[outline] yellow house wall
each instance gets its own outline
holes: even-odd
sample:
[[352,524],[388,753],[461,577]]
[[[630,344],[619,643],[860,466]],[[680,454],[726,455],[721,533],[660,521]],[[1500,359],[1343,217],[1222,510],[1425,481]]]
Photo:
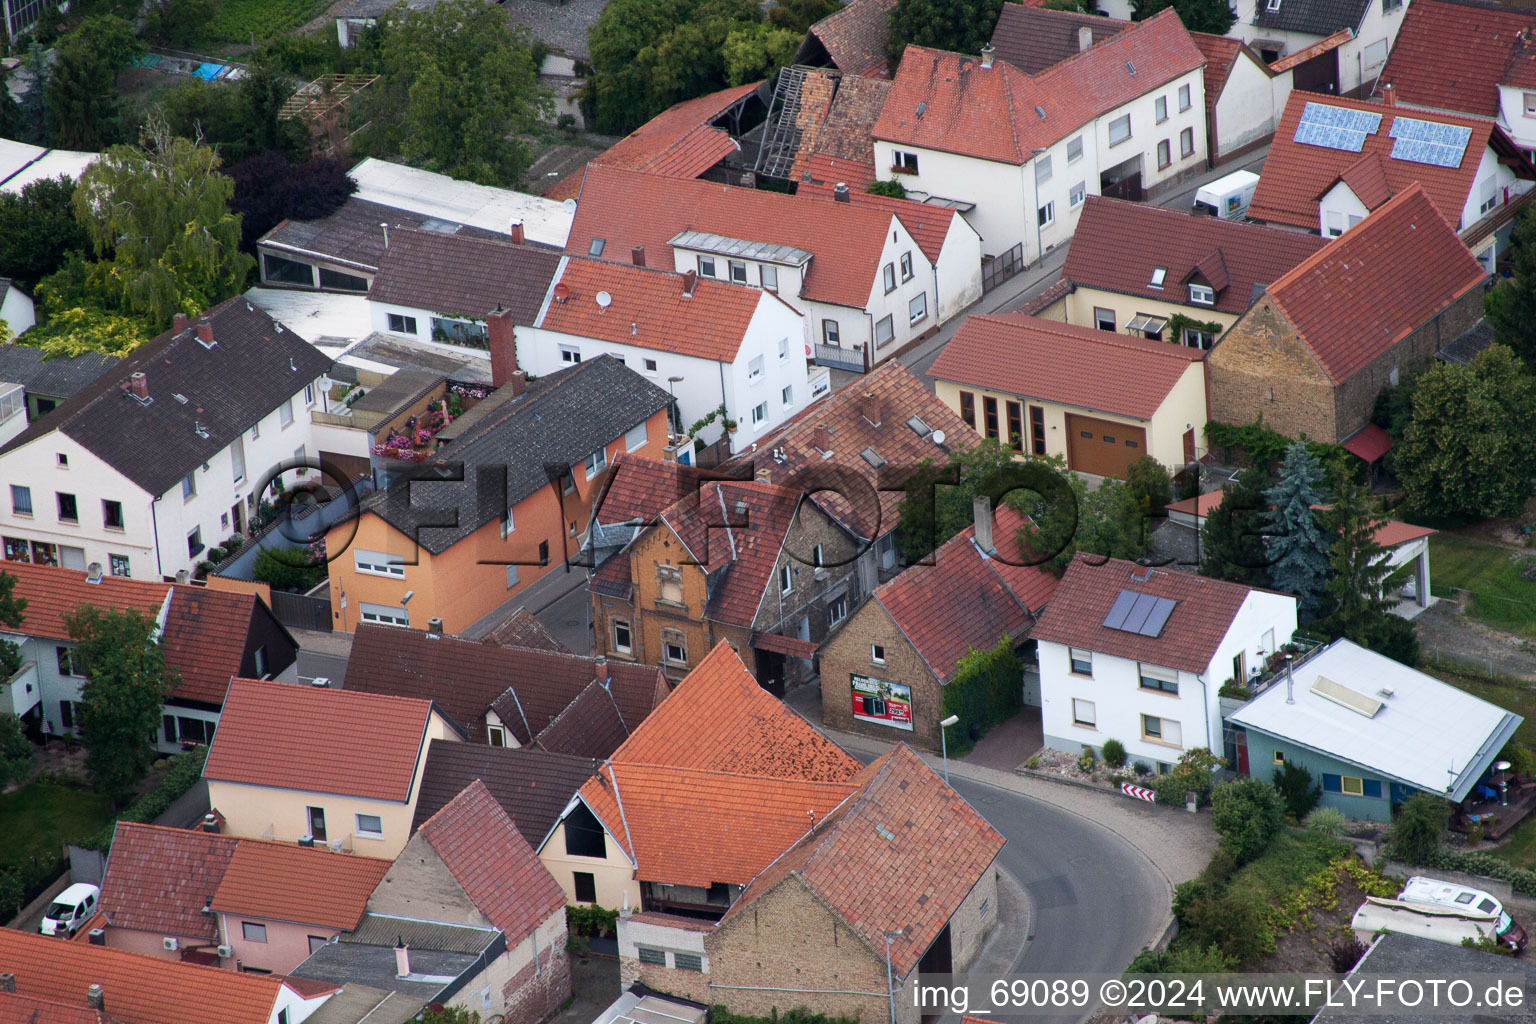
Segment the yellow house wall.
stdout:
[[[459,734],[435,711],[429,718],[425,740],[419,752],[409,798],[402,802],[262,786],[208,779],[210,804],[225,817],[224,834],[245,838],[266,838],[293,843],[308,832],[307,807],[323,807],[328,841],[347,838],[350,850],[358,855],[392,860],[401,852],[408,838],[425,763],[426,743],[433,739],[460,739]],[[378,815],[382,823],[382,839],[355,835],[357,813]]]
[[[1169,282],[1170,299],[1161,300],[1098,289],[1081,285],[1051,307],[1060,311],[1057,316],[1046,314],[1047,318],[1060,320],[1077,325],[1091,327],[1095,325],[1094,312],[1095,306],[1115,310],[1117,328],[1122,330],[1133,315],[1143,313],[1169,318],[1177,313],[1200,321],[1221,323],[1223,331],[1238,319],[1237,315],[1209,308],[1182,303],[1172,296],[1187,296],[1187,286]],[[1165,333],[1165,340],[1174,341]]]
[[641,907],[640,887],[633,867],[611,835],[606,836],[606,858],[594,858],[566,854],[564,825],[561,821],[538,852],[539,859],[560,885],[569,904],[576,904],[573,872],[589,872],[594,876],[597,905],[610,909],[617,909],[627,906],[637,909]]

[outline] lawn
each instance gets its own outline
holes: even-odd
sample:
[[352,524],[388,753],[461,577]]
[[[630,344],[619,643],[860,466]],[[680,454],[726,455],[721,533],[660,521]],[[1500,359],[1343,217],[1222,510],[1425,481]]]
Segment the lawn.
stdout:
[[1432,591],[1438,596],[1452,596],[1450,587],[1470,591],[1473,596],[1468,611],[1473,618],[1493,628],[1525,635],[1536,635],[1536,583],[1521,579],[1520,571],[1528,556],[1508,548],[1442,532],[1429,539]]
[[1536,869],[1536,816],[1531,816],[1515,827],[1498,847],[1491,848],[1487,852],[1521,868]]
[[1536,750],[1536,688],[1515,680],[1496,677],[1491,680],[1485,675],[1459,672],[1436,666],[1431,661],[1420,661],[1419,670],[1473,695],[1524,717],[1523,721],[1514,736],[1515,740]]
[[237,44],[261,43],[278,35],[295,30],[324,11],[330,0],[223,0],[215,16],[206,28],[209,41]]
[[88,791],[53,785],[31,783],[11,793],[0,795],[0,835],[11,837],[0,843],[0,867],[18,864],[35,857],[59,857],[63,841],[93,835],[113,819],[107,798]]

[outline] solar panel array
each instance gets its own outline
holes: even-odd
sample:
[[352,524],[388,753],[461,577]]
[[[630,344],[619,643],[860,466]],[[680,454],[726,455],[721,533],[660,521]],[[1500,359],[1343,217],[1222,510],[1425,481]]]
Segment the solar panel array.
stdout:
[[1473,132],[1469,127],[1421,120],[1399,116],[1395,118],[1388,134],[1395,140],[1390,156],[1395,159],[1448,168],[1459,167]]
[[1122,589],[1102,623],[1106,627],[1149,637],[1158,637],[1176,603],[1174,600],[1138,593]]
[[1365,137],[1379,131],[1381,114],[1313,102],[1307,102],[1294,135],[1294,142],[1355,153],[1362,152]]

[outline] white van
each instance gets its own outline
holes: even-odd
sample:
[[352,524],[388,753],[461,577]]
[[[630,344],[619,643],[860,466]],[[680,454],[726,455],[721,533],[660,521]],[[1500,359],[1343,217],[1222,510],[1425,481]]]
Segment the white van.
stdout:
[[1192,208],[1223,219],[1242,220],[1248,208],[1260,179],[1259,175],[1250,171],[1239,170],[1217,179],[1198,189],[1195,194]]
[[46,910],[40,926],[40,932],[45,935],[61,935],[72,937],[96,912],[100,894],[99,887],[85,883],[74,883],[64,890]]

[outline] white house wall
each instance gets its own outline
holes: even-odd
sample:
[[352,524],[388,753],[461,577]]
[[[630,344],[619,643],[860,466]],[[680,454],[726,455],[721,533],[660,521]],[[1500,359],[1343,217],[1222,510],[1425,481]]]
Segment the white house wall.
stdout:
[[[875,168],[882,174],[895,163],[893,154],[897,151],[918,153],[918,174],[901,174],[898,179],[909,192],[916,191],[937,197],[975,204],[975,208],[963,215],[979,235],[982,252],[989,255],[998,255],[1025,241],[1024,170],[1017,165],[892,143],[875,139]],[[1027,234],[1033,239],[1033,222]],[[1026,251],[1033,251],[1031,242]]]
[[1218,158],[1273,133],[1277,122],[1277,112],[1282,110],[1289,95],[1292,77],[1289,72],[1272,77],[1243,51],[1239,51],[1215,106],[1216,138],[1217,151],[1213,156]]
[[1363,220],[1370,212],[1349,186],[1341,181],[1327,191],[1319,202],[1318,209],[1318,232],[1328,238],[1330,221],[1337,227],[1342,226],[1345,230]]
[[36,322],[33,300],[14,285],[10,285],[0,300],[0,322],[4,322],[13,336],[18,335],[34,326]]
[[1535,91],[1500,84],[1500,115],[1498,120],[1518,145],[1530,155],[1536,158],[1536,118],[1525,113],[1524,96]]
[[[1459,229],[1471,226],[1506,202],[1531,187],[1529,182],[1517,178],[1512,168],[1497,158],[1491,146],[1484,148],[1475,177],[1462,211]],[[1495,206],[1486,213],[1481,211],[1482,204],[1488,195],[1494,198]]]
[[959,215],[952,217],[934,269],[937,292],[939,322],[946,322],[980,299],[983,294],[981,263],[982,248],[979,234],[963,217]]

